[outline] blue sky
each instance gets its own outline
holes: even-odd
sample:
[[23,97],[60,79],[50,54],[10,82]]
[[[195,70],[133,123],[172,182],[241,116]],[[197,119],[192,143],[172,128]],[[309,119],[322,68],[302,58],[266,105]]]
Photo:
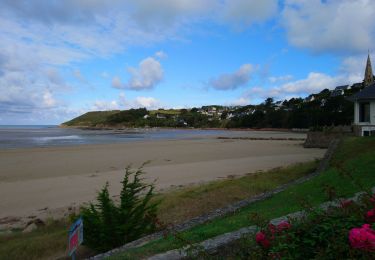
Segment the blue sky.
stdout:
[[96,110],[125,109],[143,107],[150,109],[161,108],[186,108],[211,104],[232,105],[258,104],[269,96],[278,100],[306,95],[339,85],[362,81],[368,49],[372,50],[375,37],[375,1],[369,0],[261,0],[130,0],[126,1],[72,0],[59,1],[29,0],[2,0],[0,6],[0,124],[58,124],[87,111]]

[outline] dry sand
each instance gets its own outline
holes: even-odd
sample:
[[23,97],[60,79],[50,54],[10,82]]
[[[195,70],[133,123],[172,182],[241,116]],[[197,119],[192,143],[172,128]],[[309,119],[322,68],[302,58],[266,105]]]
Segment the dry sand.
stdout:
[[121,144],[87,145],[70,147],[0,150],[0,225],[10,221],[9,217],[21,218],[25,222],[25,217],[32,216],[44,218],[48,216],[56,217],[65,212],[67,207],[77,205],[94,199],[97,191],[109,180],[112,194],[118,194],[121,187],[120,182],[123,177],[123,170],[129,163],[136,167],[148,160],[152,161],[144,169],[150,181],[156,179],[156,187],[161,190],[178,186],[209,181],[233,175],[240,175],[261,170],[265,170],[298,162],[309,161],[323,156],[325,150],[319,149],[304,149],[301,145],[302,141],[280,141],[220,140],[213,137],[195,140],[171,140],[138,142]]

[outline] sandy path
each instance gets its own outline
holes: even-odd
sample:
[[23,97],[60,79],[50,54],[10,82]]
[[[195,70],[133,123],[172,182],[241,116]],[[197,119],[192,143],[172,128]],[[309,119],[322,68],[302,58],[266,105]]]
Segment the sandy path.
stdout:
[[323,156],[325,150],[317,149],[303,149],[299,141],[257,141],[235,140],[221,140],[213,139],[199,140],[159,141],[105,145],[94,145],[58,148],[21,149],[0,151],[0,219],[9,216],[22,216],[46,214],[51,214],[55,209],[62,208],[94,199],[96,192],[106,181],[110,182],[112,192],[118,192],[120,188],[120,182],[123,177],[123,169],[127,164],[132,163],[137,166],[148,160],[153,160],[145,169],[147,176],[150,180],[157,179],[157,187],[161,189],[169,187],[213,180],[231,175],[238,175],[285,165],[297,162],[309,161]]

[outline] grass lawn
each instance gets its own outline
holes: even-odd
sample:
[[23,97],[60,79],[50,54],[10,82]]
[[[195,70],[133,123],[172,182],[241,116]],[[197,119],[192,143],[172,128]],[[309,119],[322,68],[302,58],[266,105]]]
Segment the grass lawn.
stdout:
[[[222,207],[230,203],[241,200],[260,193],[271,190],[282,184],[301,177],[309,173],[313,172],[317,165],[316,161],[298,164],[283,168],[274,169],[269,171],[253,173],[242,177],[225,179],[197,186],[193,186],[157,195],[156,199],[163,199],[159,209],[159,219],[165,223],[179,223],[194,217],[209,212],[214,209]],[[66,255],[67,239],[67,233],[69,225],[67,221],[61,222],[53,222],[48,225],[28,234],[24,234],[19,232],[6,236],[0,236],[0,259],[48,259]]]
[[[328,200],[325,190],[332,190],[332,186],[335,192],[338,197],[349,197],[364,188],[367,189],[375,186],[375,138],[347,138],[341,145],[332,160],[330,168],[318,176],[304,183],[292,187],[283,192],[275,195],[271,198],[253,204],[233,214],[193,228],[180,234],[181,240],[171,236],[151,242],[142,247],[130,250],[124,253],[111,257],[111,259],[136,259],[173,249],[182,247],[188,241],[191,243],[199,242],[209,238],[247,226],[254,224],[250,219],[250,214],[255,213],[260,214],[264,217],[269,219],[279,217],[292,212],[297,211],[303,208],[301,203],[306,201],[312,205],[317,205]],[[340,164],[343,168],[351,173],[354,178],[355,183],[349,178],[344,176],[333,167],[336,164]]]
[[152,110],[148,112],[152,115],[160,114],[171,115],[178,115],[180,114],[180,110],[171,109],[165,110],[167,109],[159,109],[157,110]]
[[62,222],[53,222],[33,232],[26,234],[19,232],[15,232],[14,234],[7,236],[4,235],[0,236],[0,259],[28,259],[33,260],[46,258],[47,256],[50,258],[56,258],[67,249],[67,224]]

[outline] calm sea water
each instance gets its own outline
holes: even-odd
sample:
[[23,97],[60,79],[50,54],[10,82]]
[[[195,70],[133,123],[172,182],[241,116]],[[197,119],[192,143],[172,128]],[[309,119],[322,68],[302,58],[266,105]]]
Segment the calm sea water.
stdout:
[[225,130],[189,130],[167,129],[132,129],[127,131],[105,130],[90,130],[72,129],[60,128],[56,126],[44,125],[20,126],[0,125],[0,149],[40,147],[67,146],[85,144],[97,144],[116,143],[131,142],[145,140],[181,139],[194,139],[203,137],[225,135]]

